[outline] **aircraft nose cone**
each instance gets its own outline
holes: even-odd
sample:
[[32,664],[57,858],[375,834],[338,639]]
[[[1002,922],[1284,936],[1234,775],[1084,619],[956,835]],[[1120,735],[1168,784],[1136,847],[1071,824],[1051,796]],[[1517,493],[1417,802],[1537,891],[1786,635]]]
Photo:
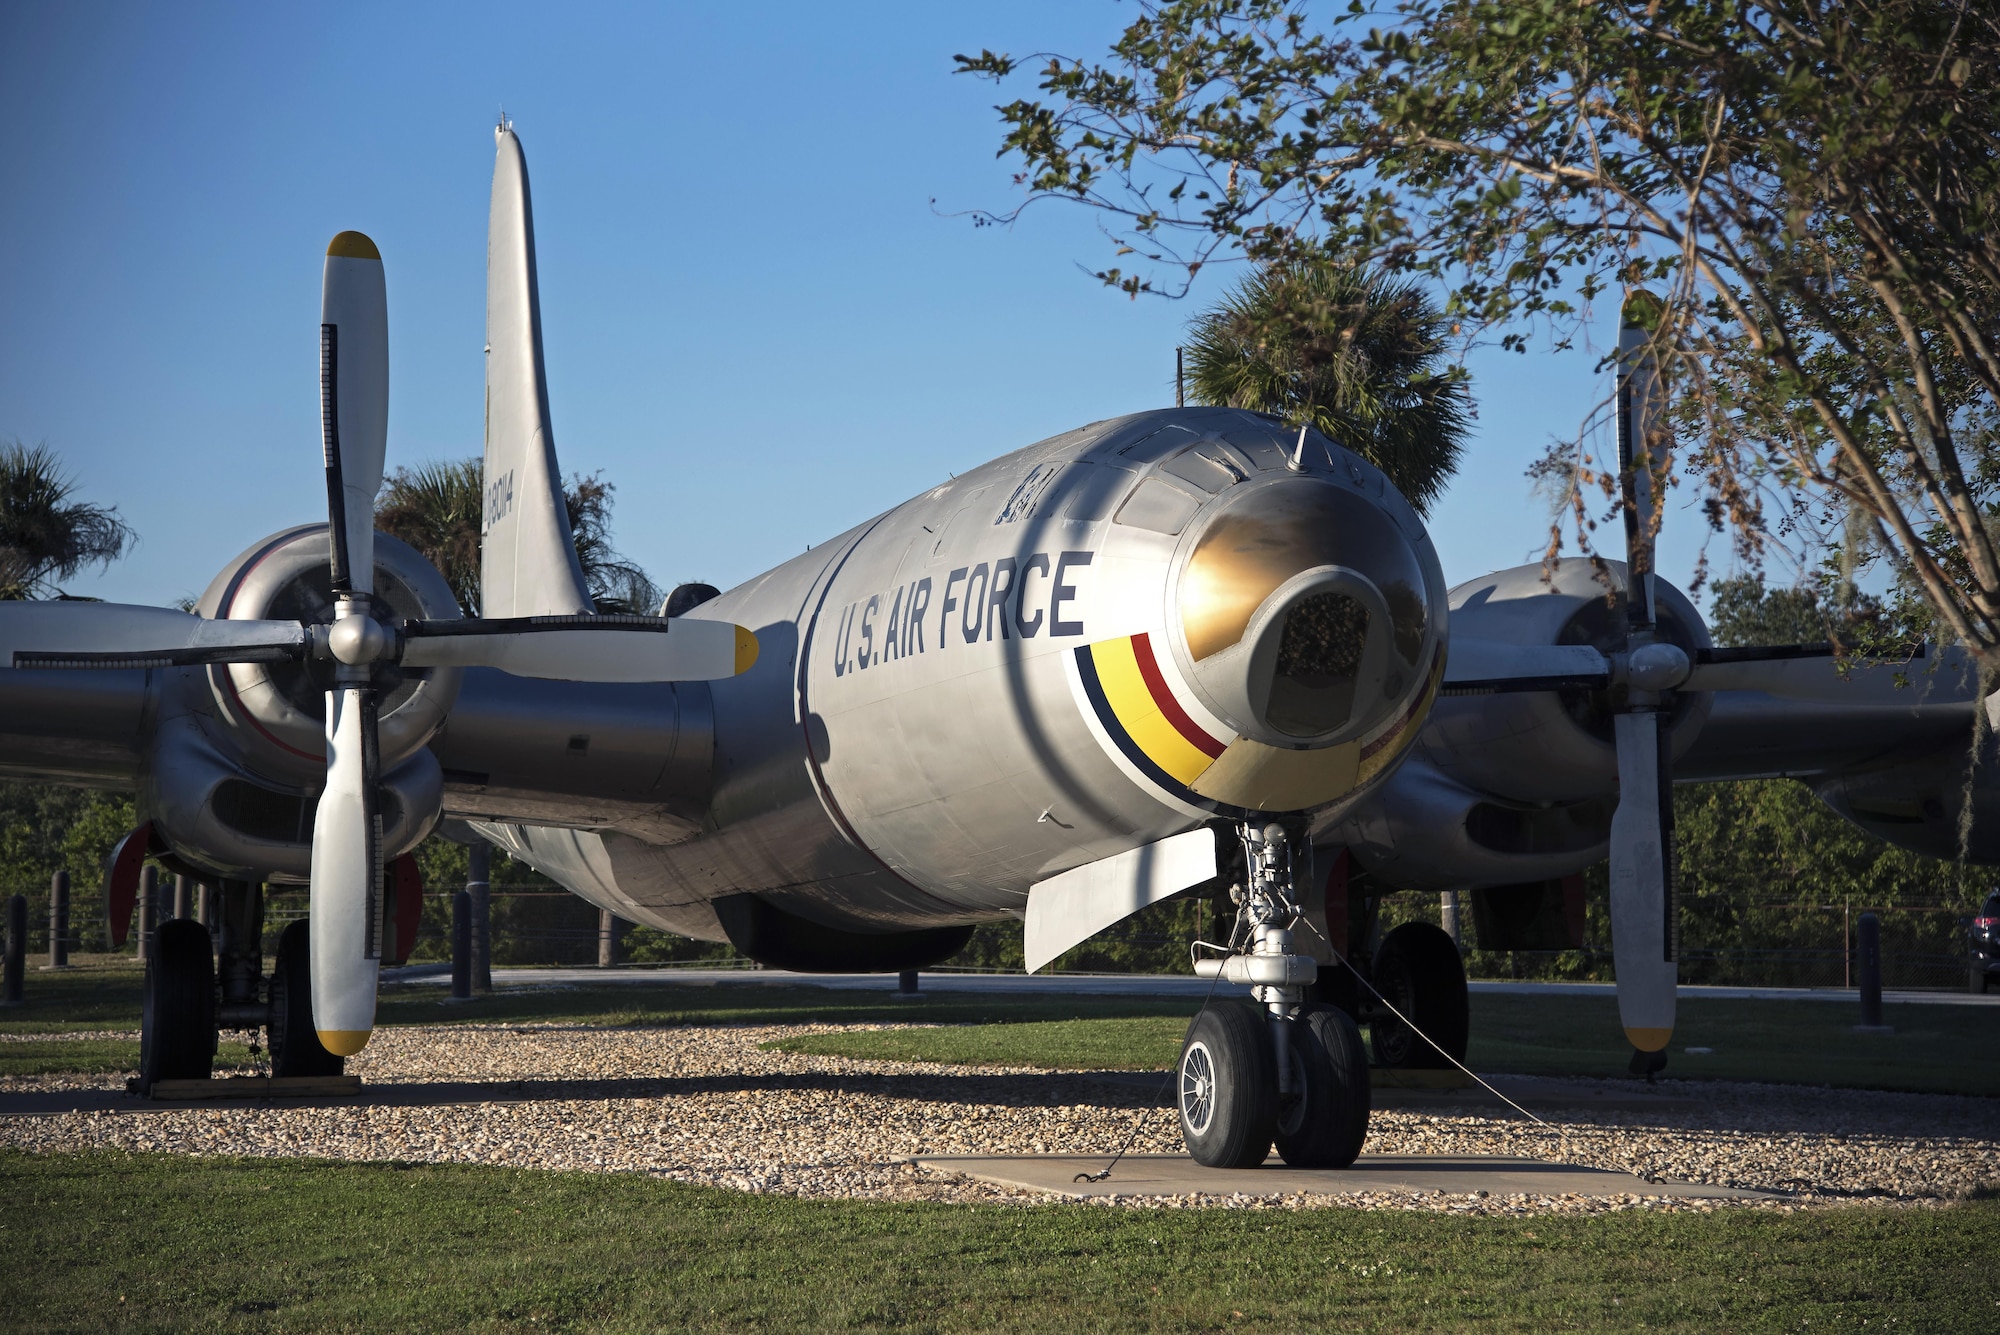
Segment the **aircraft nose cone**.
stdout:
[[1247,490],[1215,512],[1190,548],[1179,577],[1176,602],[1192,679],[1214,709],[1247,737],[1289,748],[1332,746],[1356,738],[1399,715],[1426,684],[1438,637],[1425,565],[1411,540],[1381,507],[1351,488],[1323,478],[1290,477]]

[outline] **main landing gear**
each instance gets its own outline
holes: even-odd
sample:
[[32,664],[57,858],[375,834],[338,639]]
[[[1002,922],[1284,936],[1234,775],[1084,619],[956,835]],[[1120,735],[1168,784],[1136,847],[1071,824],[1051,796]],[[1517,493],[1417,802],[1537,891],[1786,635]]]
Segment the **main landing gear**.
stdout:
[[1177,1104],[1185,1144],[1196,1161],[1210,1167],[1252,1167],[1264,1162],[1274,1144],[1285,1161],[1294,1167],[1345,1167],[1355,1160],[1365,1139],[1370,1105],[1370,1086],[1366,1055],[1356,1022],[1343,1010],[1306,1001],[1319,969],[1314,957],[1294,951],[1294,932],[1302,919],[1286,830],[1274,823],[1259,829],[1247,823],[1243,829],[1247,885],[1238,888],[1239,914],[1226,957],[1197,961],[1199,975],[1252,985],[1255,1005],[1231,999],[1205,1006],[1188,1028],[1177,1074]]
[[151,1095],[158,1081],[210,1079],[221,1030],[249,1031],[254,1052],[257,1030],[268,1032],[273,1076],[340,1075],[344,1061],[321,1047],[312,1020],[309,979],[309,926],[304,920],[289,924],[281,935],[275,968],[266,995],[261,947],[265,888],[255,881],[223,880],[217,884],[220,919],[219,941],[195,919],[172,919],[159,927],[145,979],[138,1093]]

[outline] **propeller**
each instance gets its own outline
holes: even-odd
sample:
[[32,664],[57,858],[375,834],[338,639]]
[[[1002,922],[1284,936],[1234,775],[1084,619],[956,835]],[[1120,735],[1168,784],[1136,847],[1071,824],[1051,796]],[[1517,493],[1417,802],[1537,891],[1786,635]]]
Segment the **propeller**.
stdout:
[[348,230],[334,237],[325,258],[320,335],[321,410],[334,606],[330,625],[292,621],[211,620],[168,609],[83,603],[14,604],[0,620],[0,659],[15,668],[120,669],[311,660],[332,664],[332,687],[326,695],[326,783],[318,801],[311,856],[311,989],[315,1025],[323,1047],[340,1057],[360,1052],[373,1030],[380,959],[388,934],[379,797],[378,672],[396,665],[420,668],[484,666],[528,677],[605,683],[710,680],[746,672],[758,657],[757,637],[745,627],[710,620],[620,615],[574,615],[382,623],[373,602],[373,505],[385,462],[388,397],[388,345],[384,270],[378,249],[366,235]]
[[1622,310],[1618,357],[1617,434],[1627,554],[1627,656],[1632,665],[1623,702],[1612,717],[1619,776],[1619,802],[1611,823],[1609,873],[1614,965],[1622,1026],[1635,1050],[1634,1069],[1649,1074],[1665,1065],[1664,1052],[1674,1029],[1677,994],[1677,919],[1671,759],[1671,702],[1665,695],[1687,655],[1660,636],[1655,601],[1654,549],[1663,507],[1654,489],[1664,483],[1667,460],[1659,420],[1662,396],[1653,344],[1662,308],[1657,298],[1641,290],[1627,297]]
[[1608,655],[1589,645],[1527,645],[1453,637],[1442,694],[1456,696],[1522,691],[1623,688],[1613,718],[1619,799],[1610,830],[1610,910],[1621,1022],[1635,1050],[1632,1069],[1647,1076],[1662,1068],[1675,1021],[1677,982],[1677,914],[1670,727],[1674,692],[1736,690],[1807,700],[1852,700],[1860,673],[1906,671],[1907,664],[1884,664],[1843,674],[1834,662],[1835,647],[1827,643],[1687,650],[1663,636],[1657,617],[1654,557],[1661,508],[1655,491],[1666,480],[1666,437],[1659,423],[1664,401],[1653,347],[1663,307],[1654,295],[1641,291],[1628,297],[1622,312],[1618,359],[1617,432],[1626,542],[1626,647]]

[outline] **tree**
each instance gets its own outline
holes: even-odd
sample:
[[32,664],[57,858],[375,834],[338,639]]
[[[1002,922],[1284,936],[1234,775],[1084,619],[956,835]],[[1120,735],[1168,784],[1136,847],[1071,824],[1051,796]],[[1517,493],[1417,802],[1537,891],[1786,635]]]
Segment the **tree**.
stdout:
[[1188,355],[1189,384],[1195,401],[1274,413],[1294,423],[1308,423],[1381,468],[1421,514],[1439,497],[1460,456],[1469,416],[1464,380],[1437,366],[1445,350],[1445,319],[1418,284],[1361,269],[1291,260],[1258,268],[1220,303],[1193,321]]
[[[440,569],[465,615],[476,616],[479,612],[481,539],[483,528],[483,464],[476,458],[453,462],[434,462],[396,470],[376,501],[376,527],[414,546]],[[610,528],[613,487],[598,475],[573,475],[564,495],[572,536],[592,599],[600,612],[657,612],[663,596],[640,567],[620,556],[612,545]]]
[[11,600],[63,596],[55,582],[69,579],[90,565],[106,565],[123,554],[136,537],[114,508],[74,500],[75,486],[54,451],[45,445],[28,446],[15,440],[0,442],[0,599]]
[[611,541],[611,510],[614,485],[600,481],[600,474],[587,477],[573,475],[564,495],[576,551],[592,596],[600,612],[658,613],[665,597],[640,567],[619,555]]
[[478,458],[453,462],[437,461],[397,469],[389,478],[375,504],[376,529],[394,535],[418,550],[443,574],[463,614],[476,617],[480,603],[481,540],[483,525],[483,465]]
[[[1469,338],[1489,333],[1520,350],[1537,324],[1569,343],[1597,297],[1650,284],[1665,294],[1650,334],[1686,459],[1651,451],[1663,485],[1684,465],[1703,486],[1709,521],[1754,565],[1770,542],[1854,543],[1822,532],[1855,529],[1919,599],[1932,628],[1968,645],[1989,680],[2000,674],[2000,553],[1990,528],[2000,467],[2000,151],[2000,15],[1957,0],[1600,0],[1400,0],[1386,9],[1313,10],[1289,0],[1146,0],[1103,64],[1039,56],[1041,99],[999,107],[1028,201],[1060,198],[1100,209],[1128,263],[1099,275],[1126,292],[1180,292],[1215,260],[1327,254],[1428,278],[1446,293],[1445,310]],[[1578,438],[1573,448],[1574,538],[1588,550],[1596,495],[1615,513],[1621,490]],[[958,60],[963,71],[1003,80],[1021,63],[990,51]]]

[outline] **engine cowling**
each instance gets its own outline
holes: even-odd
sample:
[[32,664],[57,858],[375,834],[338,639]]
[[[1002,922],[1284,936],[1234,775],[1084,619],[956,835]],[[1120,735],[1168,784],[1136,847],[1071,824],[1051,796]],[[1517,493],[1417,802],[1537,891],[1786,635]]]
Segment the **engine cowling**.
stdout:
[[[1617,763],[1611,740],[1617,689],[1504,694],[1439,700],[1418,746],[1432,765],[1471,789],[1522,804],[1570,803],[1599,798],[1616,789]],[[1452,588],[1448,597],[1452,635],[1534,645],[1587,644],[1607,654],[1624,650],[1627,642],[1623,562],[1605,562],[1609,589],[1588,559],[1569,558],[1547,574],[1539,564],[1494,573]],[[1663,580],[1656,580],[1659,633],[1692,656],[1711,643],[1704,621],[1690,599]],[[1712,706],[1710,695],[1685,691],[1675,698],[1671,723],[1672,752],[1676,759],[1692,747]]]
[[[1403,888],[1428,890],[1549,880],[1573,873],[1605,856],[1617,795],[1617,764],[1612,742],[1613,690],[1532,691],[1442,699],[1436,703],[1415,752],[1383,789],[1350,815],[1315,833],[1316,839],[1347,846],[1368,870]],[[1449,592],[1451,635],[1529,645],[1587,644],[1605,653],[1623,651],[1627,641],[1623,563],[1606,563],[1610,594],[1587,559],[1563,560],[1546,580],[1540,564],[1503,571],[1457,586]],[[1681,591],[1656,580],[1659,631],[1691,655],[1711,642],[1699,613]],[[1712,708],[1711,695],[1682,692],[1673,703],[1671,747],[1676,758],[1692,747]]]
[[[310,872],[312,831],[318,793],[325,780],[325,665],[281,663],[168,669],[157,682],[157,724],[137,784],[142,811],[183,857],[221,876],[302,881]],[[394,857],[420,843],[440,818],[443,772],[426,744],[441,727],[459,692],[459,668],[412,669],[382,683],[380,809],[384,857]],[[330,547],[325,523],[275,533],[240,554],[217,575],[196,605],[201,616],[229,619],[331,620]],[[377,616],[390,623],[413,617],[448,619],[461,615],[447,582],[421,554],[391,536],[375,535]]]
[[[242,758],[260,773],[317,788],[325,771],[325,693],[331,683],[328,663],[220,664],[205,669],[217,720]],[[289,528],[252,546],[224,567],[201,597],[197,609],[206,618],[332,621],[331,563],[326,524]],[[461,670],[456,668],[399,669],[399,680],[383,683],[379,722],[381,761],[385,775],[422,748],[442,724],[460,689]],[[398,539],[378,533],[375,540],[376,619],[392,624],[407,618],[457,619],[461,614],[447,581],[425,557]]]

